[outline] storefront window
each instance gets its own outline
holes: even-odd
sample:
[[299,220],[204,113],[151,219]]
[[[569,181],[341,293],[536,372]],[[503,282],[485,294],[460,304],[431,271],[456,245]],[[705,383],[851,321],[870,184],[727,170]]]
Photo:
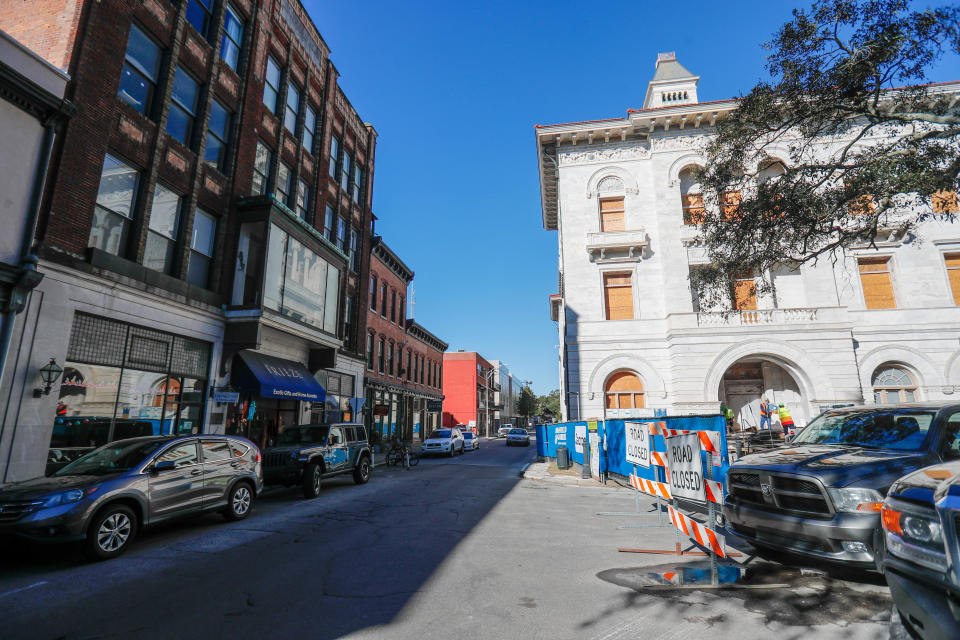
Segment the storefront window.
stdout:
[[65,463],[88,449],[122,438],[169,433],[199,433],[202,427],[203,405],[210,354],[209,343],[78,312],[74,318],[51,442],[50,463]]
[[275,225],[271,225],[265,277],[264,306],[279,312],[284,315],[321,329],[332,334],[336,333],[337,304],[339,291],[340,271],[308,248]]

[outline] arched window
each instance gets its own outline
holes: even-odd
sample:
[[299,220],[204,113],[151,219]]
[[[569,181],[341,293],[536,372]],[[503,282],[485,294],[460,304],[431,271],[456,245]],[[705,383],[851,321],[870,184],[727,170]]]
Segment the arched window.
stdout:
[[605,408],[610,409],[645,408],[644,387],[642,381],[635,373],[627,371],[614,374],[608,378],[605,387]]
[[701,224],[704,218],[704,207],[701,186],[695,176],[696,167],[686,167],[679,174],[682,201],[683,219],[684,224],[688,225]]
[[154,386],[152,407],[163,407],[165,398],[169,406],[176,403],[181,391],[181,385],[180,381],[174,378],[169,378],[158,381]]
[[875,403],[881,403],[915,402],[916,385],[909,373],[899,366],[884,364],[875,371],[872,380]]

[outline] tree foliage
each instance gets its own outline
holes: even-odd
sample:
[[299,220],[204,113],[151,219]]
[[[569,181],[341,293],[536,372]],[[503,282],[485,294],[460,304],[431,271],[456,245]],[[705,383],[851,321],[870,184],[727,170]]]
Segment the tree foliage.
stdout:
[[535,414],[536,410],[536,397],[529,386],[524,386],[520,394],[518,402],[517,410],[520,415],[524,417],[528,417]]
[[561,404],[560,389],[554,389],[549,394],[537,397],[537,411],[539,415],[553,419],[558,419],[561,414]]
[[808,10],[798,10],[767,44],[769,81],[760,81],[718,125],[716,135],[707,151],[707,165],[699,174],[706,207],[701,233],[712,264],[691,274],[692,284],[708,304],[723,304],[728,295],[730,279],[744,273],[764,274],[770,268],[793,267],[825,257],[837,259],[845,247],[874,241],[883,229],[910,236],[919,224],[935,216],[952,218],[957,209],[948,192],[956,192],[960,165],[960,118],[956,89],[927,84],[926,71],[943,56],[960,53],[960,9],[953,7],[915,11],[907,0],[816,0]]

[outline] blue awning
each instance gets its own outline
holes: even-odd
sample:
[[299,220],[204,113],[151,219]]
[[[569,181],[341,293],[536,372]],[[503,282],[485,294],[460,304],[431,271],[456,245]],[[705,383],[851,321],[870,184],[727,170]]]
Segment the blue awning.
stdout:
[[314,402],[325,402],[326,391],[303,364],[247,350],[238,351],[239,359],[231,374],[231,384],[244,392],[258,397],[269,398],[299,400]]

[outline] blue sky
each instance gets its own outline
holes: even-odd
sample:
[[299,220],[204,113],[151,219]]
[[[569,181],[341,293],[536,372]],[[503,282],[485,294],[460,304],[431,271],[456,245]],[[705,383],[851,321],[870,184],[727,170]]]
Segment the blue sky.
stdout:
[[[658,51],[676,51],[678,61],[700,77],[700,101],[730,98],[747,91],[763,76],[764,52],[761,46],[788,19],[794,2],[731,2],[720,12],[714,2],[568,2],[475,1],[437,2],[329,2],[302,0],[332,51],[343,89],[364,120],[373,124],[379,133],[374,181],[374,205],[378,232],[415,272],[416,320],[457,349],[477,351],[489,359],[503,360],[540,395],[558,387],[557,327],[549,318],[548,295],[557,291],[557,236],[542,229],[534,125],[625,116],[626,108],[640,108]],[[932,81],[960,79],[960,65],[955,57],[932,70]]]

